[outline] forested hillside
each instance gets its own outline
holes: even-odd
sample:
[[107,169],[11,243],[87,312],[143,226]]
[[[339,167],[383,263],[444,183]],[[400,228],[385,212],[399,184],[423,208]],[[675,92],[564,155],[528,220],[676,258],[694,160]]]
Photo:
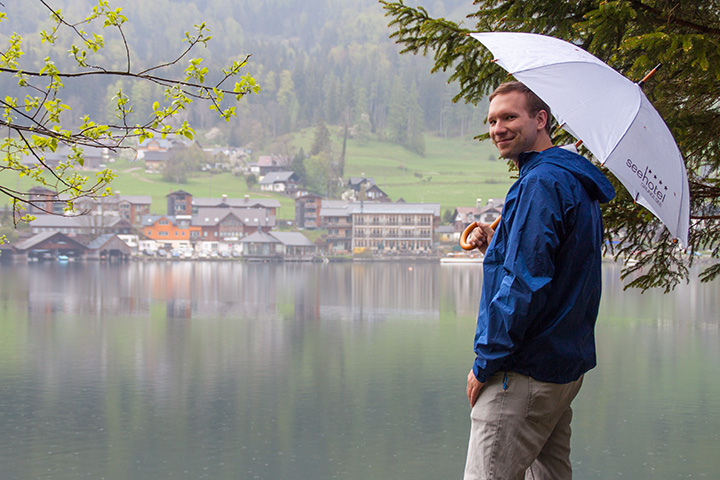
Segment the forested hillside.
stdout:
[[[387,20],[376,0],[153,0],[113,0],[110,5],[122,8],[129,21],[124,28],[127,41],[140,68],[158,64],[182,52],[184,33],[203,20],[213,36],[207,49],[199,51],[205,65],[219,65],[251,55],[247,69],[260,83],[262,92],[241,102],[237,118],[226,124],[218,121],[205,109],[191,109],[186,115],[197,130],[204,131],[216,126],[220,132],[212,141],[231,145],[266,148],[279,136],[324,122],[329,125],[347,126],[356,138],[365,137],[392,141],[419,153],[424,152],[423,131],[446,136],[465,136],[478,134],[482,120],[481,109],[450,102],[456,87],[446,85],[444,73],[429,75],[430,63],[427,58],[398,54],[398,48],[388,37]],[[24,36],[25,59],[39,66],[49,54],[60,68],[73,69],[73,59],[66,53],[70,46],[61,39],[56,45],[41,44],[39,30],[51,27],[47,9],[37,0],[8,0],[4,2],[7,20],[0,25],[0,40],[4,45],[14,31]],[[157,93],[150,84],[95,79],[67,82],[63,100],[73,107],[73,117],[88,114],[104,121],[111,121],[110,99],[120,86],[130,95],[137,121],[147,118],[152,110],[146,99]],[[106,47],[95,61],[114,68],[124,66],[126,61],[120,41],[107,29]],[[92,0],[46,0],[54,8],[61,8],[67,19],[83,19],[97,2]],[[459,19],[471,2],[463,0],[438,0],[432,4],[432,13]],[[1,78],[0,87],[6,92],[13,91],[15,79]],[[175,66],[175,74],[181,75],[183,66]]]

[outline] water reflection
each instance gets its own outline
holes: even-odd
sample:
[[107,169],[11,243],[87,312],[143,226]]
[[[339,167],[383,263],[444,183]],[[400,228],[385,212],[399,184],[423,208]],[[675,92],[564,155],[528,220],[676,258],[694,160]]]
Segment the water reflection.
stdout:
[[[103,477],[108,479],[205,478],[322,479],[413,478],[460,478],[464,460],[468,423],[463,381],[472,359],[470,347],[482,276],[478,266],[419,264],[343,264],[331,265],[154,262],[123,265],[80,264],[0,266],[0,462],[3,479]],[[577,403],[573,444],[577,478],[712,476],[720,465],[715,454],[720,428],[717,378],[720,373],[719,284],[701,285],[695,280],[669,295],[620,290],[618,267],[608,263],[604,271],[605,290],[598,327],[599,365],[588,377]]]

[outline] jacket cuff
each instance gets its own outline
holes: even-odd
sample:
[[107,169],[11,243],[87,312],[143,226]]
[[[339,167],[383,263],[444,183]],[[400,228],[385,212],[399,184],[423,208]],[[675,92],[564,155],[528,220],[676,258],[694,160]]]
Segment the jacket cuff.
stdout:
[[472,369],[474,374],[478,381],[482,383],[486,383],[489,378],[492,374],[481,368],[478,364],[478,360],[476,359]]

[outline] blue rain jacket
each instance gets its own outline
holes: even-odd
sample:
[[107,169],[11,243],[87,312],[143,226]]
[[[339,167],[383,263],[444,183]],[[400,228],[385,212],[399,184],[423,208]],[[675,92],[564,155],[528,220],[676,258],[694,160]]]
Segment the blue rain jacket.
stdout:
[[484,382],[494,373],[500,371],[514,371],[542,381],[561,383],[573,381],[596,365],[594,330],[601,293],[601,246],[603,239],[603,226],[599,203],[608,201],[615,196],[614,188],[598,168],[581,156],[558,147],[541,152],[522,153],[519,159],[520,175],[507,194],[501,220],[484,258],[482,292],[474,344],[476,359],[472,368],[479,381]]

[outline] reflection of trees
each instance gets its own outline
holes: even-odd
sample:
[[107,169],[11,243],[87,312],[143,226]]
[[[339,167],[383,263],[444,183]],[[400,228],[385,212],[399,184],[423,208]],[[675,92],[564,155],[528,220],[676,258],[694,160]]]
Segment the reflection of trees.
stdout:
[[450,265],[441,268],[443,293],[442,298],[446,299],[450,311],[465,316],[476,317],[481,294],[482,282],[482,265]]
[[[201,477],[224,478],[396,478],[401,464],[404,479],[460,475],[468,425],[462,383],[472,360],[471,343],[481,282],[480,266],[386,264],[328,265],[159,262],[123,265],[38,265],[1,267],[0,284],[0,398],[0,419],[8,419],[0,461],[10,454],[29,460],[9,478],[36,478],[63,464],[120,478]],[[698,382],[698,378],[715,378],[718,373],[718,284],[692,284],[666,296],[656,292],[621,291],[618,269],[608,264],[598,334],[600,368],[588,375],[576,409],[574,441],[580,452],[597,438],[630,451],[687,451],[692,444],[691,461],[704,462],[716,442],[676,435],[697,417],[717,425],[717,382]],[[582,467],[607,472],[607,457],[593,451]],[[672,455],[653,456],[658,471],[675,473]],[[22,430],[42,432],[29,450]],[[46,455],[60,444],[67,446],[56,456]],[[82,437],[92,448],[75,447]],[[633,478],[643,478],[645,471],[634,471]],[[175,304],[189,315],[176,315]],[[26,451],[42,452],[28,459]]]

